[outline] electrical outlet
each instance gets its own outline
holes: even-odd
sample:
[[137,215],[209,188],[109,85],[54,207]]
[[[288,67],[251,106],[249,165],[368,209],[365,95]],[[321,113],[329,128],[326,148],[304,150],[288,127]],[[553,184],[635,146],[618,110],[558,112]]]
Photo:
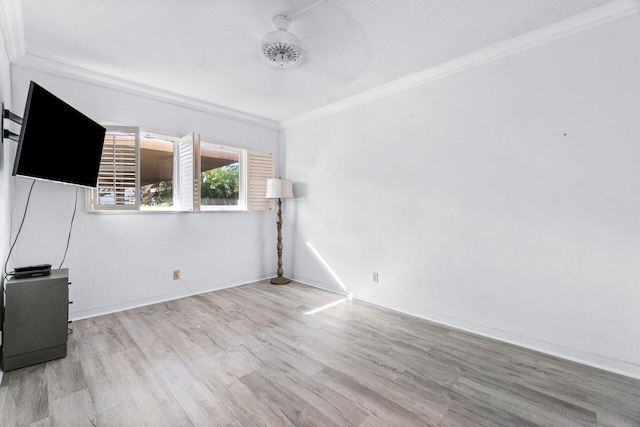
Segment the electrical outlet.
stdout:
[[179,280],[180,278],[180,270],[173,270],[173,280]]
[[372,279],[374,283],[378,283],[379,281],[379,277],[377,272],[373,272],[372,275]]

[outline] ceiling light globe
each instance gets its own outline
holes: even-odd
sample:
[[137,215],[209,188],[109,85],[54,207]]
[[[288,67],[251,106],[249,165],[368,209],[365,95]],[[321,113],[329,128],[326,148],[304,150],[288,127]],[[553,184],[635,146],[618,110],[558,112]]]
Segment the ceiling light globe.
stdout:
[[301,46],[300,39],[294,35],[284,30],[273,31],[265,35],[262,40],[262,56],[264,61],[273,67],[281,69],[286,68],[292,68],[296,67],[302,63],[304,58],[304,52]]

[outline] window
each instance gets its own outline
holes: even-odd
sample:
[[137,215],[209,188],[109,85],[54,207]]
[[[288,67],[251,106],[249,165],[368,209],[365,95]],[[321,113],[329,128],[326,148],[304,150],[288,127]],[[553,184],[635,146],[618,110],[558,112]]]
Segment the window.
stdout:
[[117,210],[138,210],[139,204],[136,196],[138,185],[138,161],[139,133],[137,128],[131,127],[107,127],[96,189],[90,190],[90,210],[112,211]]
[[190,134],[181,138],[155,133],[140,131],[138,127],[106,126],[107,127],[97,187],[89,190],[88,210],[92,212],[127,211],[189,211],[258,210],[272,209],[272,201],[264,198],[265,179],[273,177],[273,159],[271,153],[249,152],[245,149],[208,142],[200,142],[199,134]]
[[245,161],[246,151],[241,149],[204,142],[200,143],[200,183],[199,187],[200,195],[200,210],[246,209],[246,198],[244,194],[245,182]]
[[140,136],[140,143],[139,156],[140,160],[139,187],[139,201],[141,209],[148,208],[172,208],[174,205],[174,195],[177,195],[177,188],[174,192],[174,185],[177,181],[175,174],[177,170],[175,163],[176,139],[164,136],[145,133]]

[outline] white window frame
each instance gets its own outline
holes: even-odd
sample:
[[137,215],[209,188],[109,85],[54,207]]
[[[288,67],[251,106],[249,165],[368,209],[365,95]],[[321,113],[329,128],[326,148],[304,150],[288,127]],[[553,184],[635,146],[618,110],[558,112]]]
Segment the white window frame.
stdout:
[[[140,199],[137,200],[139,206],[139,210],[143,212],[165,212],[178,211],[182,210],[180,204],[180,184],[179,145],[182,138],[162,133],[140,130],[140,144],[138,150],[138,160],[140,159],[140,151],[142,143],[142,138],[146,136],[154,139],[163,140],[173,143],[173,168],[172,179],[173,183],[172,206],[168,207],[158,206],[144,206],[140,205]],[[141,162],[138,161],[138,172],[140,174]],[[138,174],[138,182],[140,176]]]
[[198,153],[196,157],[197,167],[197,180],[195,191],[197,191],[199,201],[201,201],[200,191],[201,179],[200,181],[201,171],[201,149],[208,148],[229,151],[238,153],[239,173],[239,196],[237,205],[204,205],[200,203],[198,205],[200,212],[219,211],[247,211],[247,149],[236,147],[201,140],[198,149]]

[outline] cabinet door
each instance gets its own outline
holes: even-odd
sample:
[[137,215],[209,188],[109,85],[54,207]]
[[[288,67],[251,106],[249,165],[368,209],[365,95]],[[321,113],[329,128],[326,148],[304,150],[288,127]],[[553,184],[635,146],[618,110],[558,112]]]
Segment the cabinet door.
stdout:
[[4,357],[27,353],[61,345],[66,343],[68,330],[67,322],[68,310],[68,277],[50,277],[48,278],[8,281],[6,291],[3,347]]

